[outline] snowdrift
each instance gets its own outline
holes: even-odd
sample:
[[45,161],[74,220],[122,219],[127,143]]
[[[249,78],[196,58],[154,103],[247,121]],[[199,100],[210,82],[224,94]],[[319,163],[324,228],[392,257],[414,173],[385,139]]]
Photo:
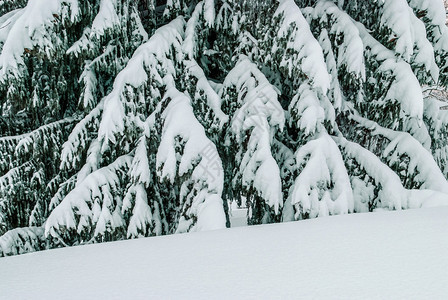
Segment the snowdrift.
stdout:
[[339,216],[280,224],[255,226],[116,242],[53,250],[0,259],[0,298],[7,299],[287,299],[310,298],[364,299],[368,298],[385,299],[446,299],[448,295],[448,237],[448,207],[392,212],[384,212]]

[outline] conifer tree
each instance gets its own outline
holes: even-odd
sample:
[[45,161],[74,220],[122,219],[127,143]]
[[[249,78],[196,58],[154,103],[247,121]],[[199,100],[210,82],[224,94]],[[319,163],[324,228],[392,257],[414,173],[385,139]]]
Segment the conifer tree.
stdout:
[[249,224],[281,222],[332,215],[380,210],[395,210],[442,205],[448,201],[448,123],[445,100],[435,97],[434,91],[446,90],[448,83],[448,31],[442,0],[331,1],[327,0],[218,0],[184,1],[79,0],[29,1],[0,1],[0,257],[51,248],[125,239],[231,227],[227,201],[247,201]]

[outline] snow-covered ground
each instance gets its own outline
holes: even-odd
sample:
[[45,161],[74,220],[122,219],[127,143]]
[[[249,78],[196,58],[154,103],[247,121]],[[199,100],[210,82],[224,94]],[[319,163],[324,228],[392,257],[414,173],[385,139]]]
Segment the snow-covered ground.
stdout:
[[243,227],[224,230],[159,237],[54,250],[0,259],[0,299],[275,299],[322,298],[329,299],[448,299],[448,208],[431,208],[398,212],[383,212],[321,218],[305,221],[263,226]]
[[247,226],[247,209],[232,209],[231,215],[232,214],[230,221],[231,219],[231,227],[233,228],[238,227]]
[[[230,212],[229,210],[231,226],[233,228],[238,227],[247,226],[247,208],[241,207],[240,209],[237,205],[236,202],[232,202],[228,204],[230,205],[229,206]],[[244,204],[246,200],[244,197],[243,202]]]

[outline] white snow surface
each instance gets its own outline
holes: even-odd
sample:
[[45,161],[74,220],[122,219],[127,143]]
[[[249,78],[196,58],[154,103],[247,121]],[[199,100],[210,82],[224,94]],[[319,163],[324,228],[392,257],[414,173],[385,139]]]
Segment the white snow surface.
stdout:
[[391,212],[384,212],[328,217],[305,221],[158,237],[53,250],[0,259],[0,285],[1,297],[5,299],[299,299],[446,299],[448,295],[448,237],[448,207]]

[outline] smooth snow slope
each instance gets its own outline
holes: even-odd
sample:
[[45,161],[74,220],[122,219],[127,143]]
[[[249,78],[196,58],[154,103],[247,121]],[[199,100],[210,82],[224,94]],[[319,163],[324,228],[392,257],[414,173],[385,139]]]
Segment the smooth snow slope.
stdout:
[[349,299],[448,299],[448,208],[432,208],[399,212],[386,212],[332,217],[282,224],[239,228],[94,245],[55,250],[0,259],[0,299],[7,299],[280,299],[314,298]]

